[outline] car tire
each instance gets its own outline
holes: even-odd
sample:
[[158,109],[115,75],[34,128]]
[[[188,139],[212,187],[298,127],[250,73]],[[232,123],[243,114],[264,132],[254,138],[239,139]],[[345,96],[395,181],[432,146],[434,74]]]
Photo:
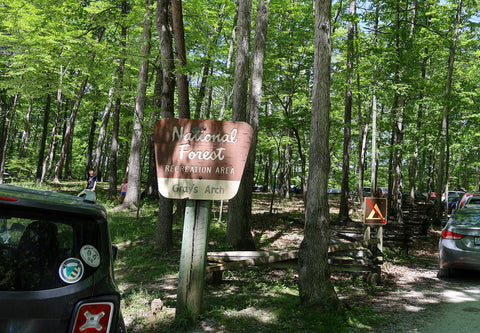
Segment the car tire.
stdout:
[[439,278],[450,278],[454,276],[453,271],[452,269],[444,268],[440,268],[437,274],[438,279]]

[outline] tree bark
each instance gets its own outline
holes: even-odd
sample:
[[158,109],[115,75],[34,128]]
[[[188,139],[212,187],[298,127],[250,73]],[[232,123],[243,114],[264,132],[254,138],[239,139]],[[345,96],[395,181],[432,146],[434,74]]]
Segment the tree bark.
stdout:
[[[175,83],[174,66],[172,37],[171,28],[169,24],[169,0],[157,0],[156,25],[159,38],[161,57],[160,65],[162,73],[162,89],[160,98],[161,118],[174,118],[174,103]],[[159,207],[155,245],[155,251],[167,251],[171,250],[173,243],[172,233],[173,217],[173,200],[165,198],[159,195]]]
[[456,14],[454,22],[454,33],[452,42],[450,49],[448,63],[448,69],[445,90],[444,106],[442,112],[442,118],[440,130],[441,131],[439,153],[439,166],[438,168],[436,189],[437,195],[435,202],[437,223],[440,224],[442,217],[441,199],[445,182],[445,166],[446,162],[445,157],[445,152],[447,144],[448,124],[448,116],[450,109],[450,98],[456,51],[456,48],[460,32],[459,28],[461,17],[462,6],[463,0],[459,0],[458,2]]
[[13,97],[12,103],[8,108],[5,113],[5,118],[3,126],[3,132],[1,137],[0,148],[0,184],[4,183],[3,182],[3,173],[5,170],[5,160],[6,158],[10,132],[13,120],[16,110],[19,98],[20,98],[20,92],[16,92]]
[[348,204],[349,182],[350,159],[351,141],[351,120],[352,116],[353,94],[352,90],[353,80],[353,70],[355,26],[354,19],[356,12],[356,0],[351,0],[350,3],[349,10],[350,20],[348,25],[347,40],[346,78],[345,95],[344,120],[344,130],[343,153],[342,176],[342,180],[339,215],[339,220],[345,222],[349,220],[349,209]]
[[[246,0],[238,2],[238,31],[237,50],[234,82],[232,120],[237,121],[247,121],[247,111],[246,109],[247,101],[249,63],[249,51],[250,29],[252,0]],[[255,246],[253,238],[250,232],[251,204],[250,196],[247,192],[252,190],[249,167],[252,156],[249,153],[241,183],[237,195],[229,201],[228,207],[227,228],[226,241],[236,250],[254,250]],[[256,144],[253,141],[251,151]],[[256,140],[253,137],[252,141]]]
[[40,146],[38,154],[38,159],[36,175],[36,179],[41,179],[42,173],[42,167],[45,156],[46,143],[47,139],[48,131],[48,125],[50,121],[51,103],[51,95],[49,92],[46,97],[46,101],[45,108],[43,116],[43,121],[42,134],[40,142]]
[[182,4],[181,0],[172,0],[172,16],[175,46],[177,61],[177,76],[178,98],[179,118],[190,118],[190,108],[188,86],[188,81],[186,73],[187,58],[186,57],[185,39],[184,26],[183,21]]
[[40,180],[40,184],[43,185],[47,172],[48,172],[47,167],[50,168],[46,165],[52,163],[55,152],[55,148],[57,143],[57,139],[56,136],[60,121],[60,117],[62,105],[63,104],[62,99],[62,93],[63,79],[67,71],[65,67],[65,69],[61,65],[60,70],[59,83],[57,91],[56,102],[56,113],[54,122],[51,131],[50,139],[51,139],[47,156],[44,160],[42,166],[41,176]]
[[108,94],[108,98],[107,103],[105,106],[100,127],[94,156],[93,167],[95,170],[99,170],[101,155],[102,157],[102,152],[107,132],[107,126],[109,121],[112,108],[113,100],[115,89],[113,85],[115,84],[114,79],[111,87],[110,88]]
[[330,223],[327,190],[330,165],[329,144],[329,134],[331,49],[331,0],[315,0],[314,76],[313,81],[309,171],[306,216],[304,235],[299,251],[299,292],[302,303],[306,308],[319,311],[340,309],[341,306],[330,279],[330,272],[328,262],[328,247],[330,238],[329,221]]
[[[111,200],[115,199],[117,195],[118,171],[117,161],[119,146],[120,108],[121,110],[121,95],[119,91],[123,84],[126,59],[125,55],[126,49],[127,28],[123,22],[120,25],[121,29],[120,38],[120,51],[117,69],[117,76],[115,82],[116,87],[114,96],[115,102],[112,116],[113,120],[112,129],[109,158],[109,197]],[[121,5],[121,14],[124,18],[131,8],[128,2],[124,0]]]
[[123,202],[120,206],[121,209],[139,205],[139,201],[141,188],[141,162],[144,110],[146,99],[146,93],[148,78],[149,59],[151,46],[151,0],[145,0],[145,12],[143,20],[142,45],[141,50],[142,60],[139,68],[133,123],[133,127],[128,166],[128,190]]

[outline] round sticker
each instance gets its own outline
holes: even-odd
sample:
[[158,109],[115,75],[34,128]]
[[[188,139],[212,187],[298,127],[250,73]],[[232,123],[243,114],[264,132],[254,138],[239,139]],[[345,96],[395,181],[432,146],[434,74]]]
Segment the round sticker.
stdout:
[[80,253],[81,257],[84,261],[84,262],[90,266],[95,268],[99,266],[100,264],[100,255],[98,251],[94,246],[90,245],[85,245],[81,248]]
[[82,278],[84,271],[84,267],[80,259],[76,258],[68,258],[62,262],[59,268],[59,276],[63,282],[71,284],[77,282]]

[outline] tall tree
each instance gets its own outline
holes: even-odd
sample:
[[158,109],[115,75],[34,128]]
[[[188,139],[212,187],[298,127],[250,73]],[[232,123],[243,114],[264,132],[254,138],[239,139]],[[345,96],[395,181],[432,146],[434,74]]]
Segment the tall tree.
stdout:
[[172,0],[172,16],[176,55],[177,61],[177,78],[178,96],[179,118],[190,118],[190,107],[189,96],[188,81],[186,71],[187,62],[185,40],[184,23],[183,21],[182,0]]
[[329,144],[330,110],[331,105],[330,98],[331,44],[331,0],[315,0],[315,4],[314,72],[312,98],[312,114],[311,125],[309,170],[307,200],[304,235],[299,251],[299,292],[302,303],[309,309],[328,310],[335,310],[340,308],[340,304],[330,279],[330,271],[328,263],[328,247],[330,239],[330,230],[329,225],[330,221],[327,191],[330,162]]
[[[115,104],[114,104],[112,129],[111,138],[109,160],[109,173],[108,177],[109,185],[109,196],[111,200],[117,196],[117,182],[118,184],[117,176],[118,162],[119,140],[120,114],[122,98],[120,91],[123,85],[124,79],[126,59],[126,50],[127,28],[126,24],[124,20],[127,14],[131,9],[128,1],[124,0],[121,3],[121,20],[119,20],[120,30],[120,40],[119,42],[120,46],[115,84],[114,95]],[[122,175],[124,178],[126,175]]]
[[141,178],[142,172],[141,167],[143,123],[144,117],[144,111],[146,99],[146,94],[148,78],[149,59],[151,48],[151,29],[152,7],[152,0],[145,0],[145,12],[143,20],[143,27],[141,53],[142,57],[138,74],[137,89],[135,99],[135,104],[132,135],[128,165],[128,190],[123,202],[119,208],[126,208],[139,205],[140,192],[141,188]]
[[[344,121],[344,132],[343,153],[342,176],[342,182],[340,203],[339,218],[340,221],[347,221],[349,217],[348,197],[349,191],[349,182],[351,135],[351,123],[353,99],[353,76],[354,46],[355,26],[356,4],[356,0],[351,0],[349,8],[349,20],[347,36],[346,82],[345,87],[345,98]],[[359,193],[363,193],[361,188],[359,186]]]
[[[232,121],[247,121],[247,98],[248,84],[249,62],[249,50],[252,0],[238,1],[238,28],[237,47],[233,93],[232,116]],[[255,249],[255,244],[250,231],[250,224],[251,210],[249,210],[250,204],[247,200],[249,198],[245,195],[245,191],[251,191],[252,188],[245,188],[245,177],[242,177],[241,185],[237,195],[233,199],[229,200],[228,211],[226,240],[235,250],[251,250]]]
[[435,202],[437,217],[437,222],[440,222],[443,214],[441,204],[441,197],[444,192],[443,188],[445,184],[445,166],[447,162],[445,158],[445,152],[447,144],[448,123],[449,125],[448,116],[451,107],[450,102],[455,59],[457,46],[459,35],[459,27],[461,20],[462,6],[463,0],[458,0],[457,9],[453,25],[454,32],[451,44],[449,50],[449,54],[445,90],[444,105],[442,111],[442,118],[440,128],[439,166],[438,168],[436,189],[437,195]]
[[[157,0],[156,23],[157,32],[159,37],[160,53],[161,51],[159,71],[161,71],[161,78],[162,80],[160,98],[161,118],[174,118],[174,102],[175,82],[172,37],[171,27],[169,23],[169,0]],[[159,207],[155,245],[156,250],[161,251],[167,251],[171,249],[173,242],[172,235],[173,213],[173,200],[159,196]]]

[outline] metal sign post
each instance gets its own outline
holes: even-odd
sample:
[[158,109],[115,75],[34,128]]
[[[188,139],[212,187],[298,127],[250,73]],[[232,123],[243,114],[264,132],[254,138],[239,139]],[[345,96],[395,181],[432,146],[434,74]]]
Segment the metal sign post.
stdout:
[[185,214],[180,263],[177,296],[176,316],[182,315],[190,316],[193,321],[201,314],[203,293],[205,285],[206,263],[209,224],[211,205],[211,200],[227,200],[235,196],[238,190],[253,136],[253,128],[245,122],[178,119],[162,119],[156,125],[154,131],[155,152],[156,156],[158,185],[159,191],[164,197],[172,199],[188,199]]

